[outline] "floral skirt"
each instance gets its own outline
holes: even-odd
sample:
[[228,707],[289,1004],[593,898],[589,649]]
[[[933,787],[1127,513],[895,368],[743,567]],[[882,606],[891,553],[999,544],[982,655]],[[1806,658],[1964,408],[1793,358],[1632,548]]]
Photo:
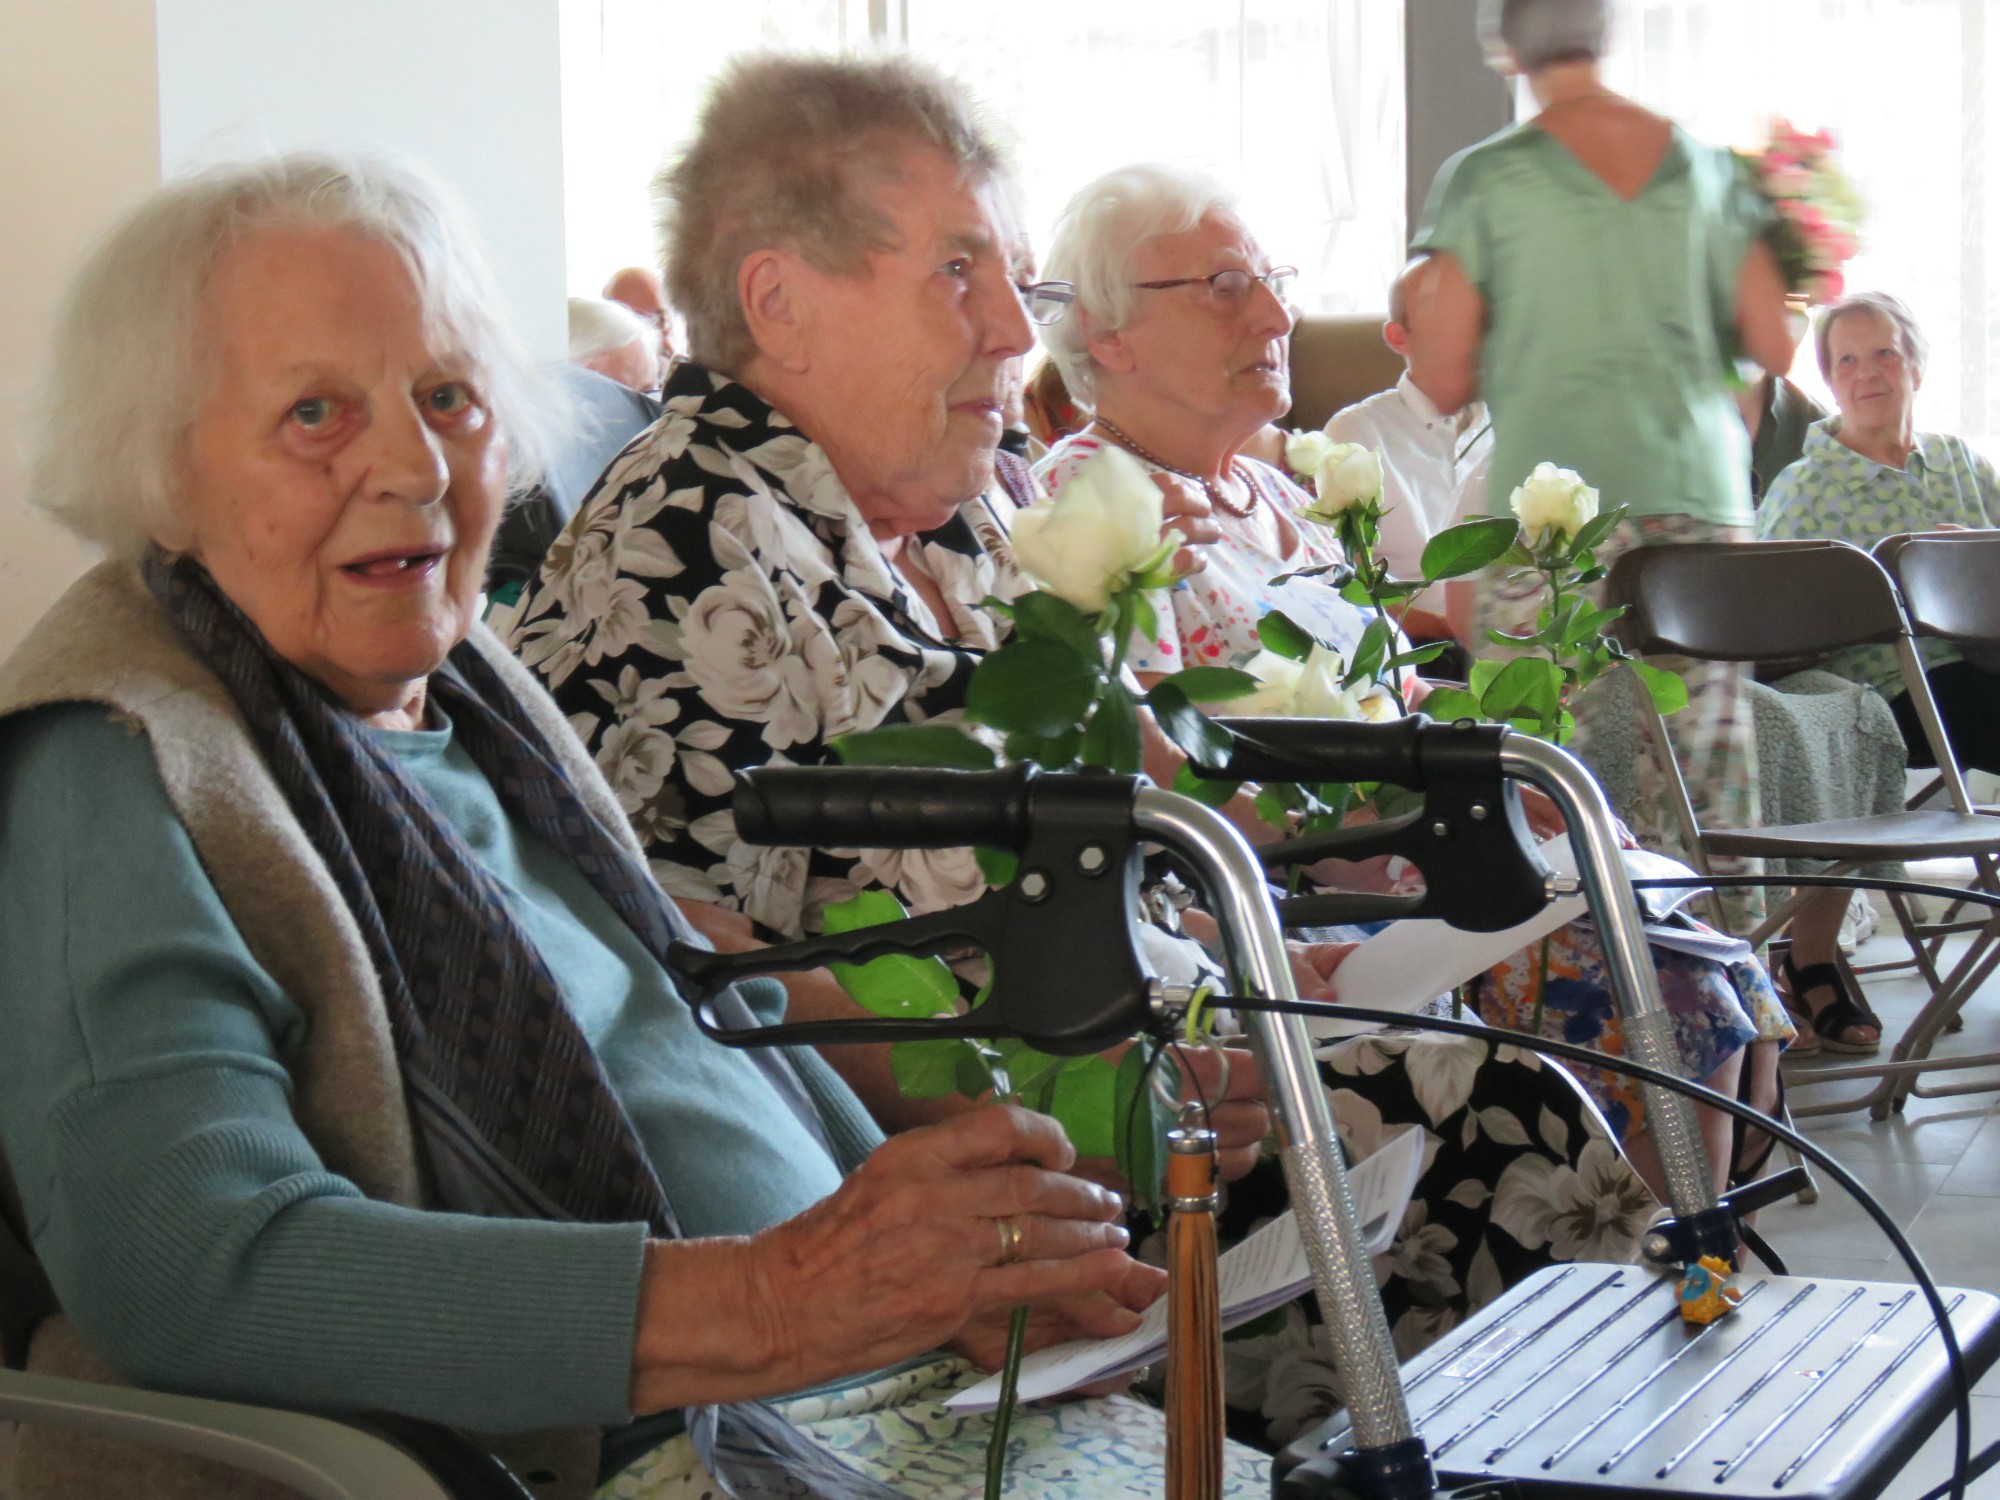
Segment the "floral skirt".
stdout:
[[[941,1405],[947,1396],[982,1377],[962,1360],[946,1358],[835,1393],[802,1397],[778,1404],[780,1412],[806,1435],[861,1472],[916,1500],[977,1500],[984,1492],[985,1453],[993,1414],[958,1414]],[[1165,1491],[1165,1428],[1162,1413],[1134,1396],[1115,1396],[1025,1405],[1016,1410],[1011,1427],[1006,1493],[1015,1500],[1155,1500]],[[596,1500],[725,1500],[726,1492],[703,1470],[690,1438],[681,1435],[651,1452],[599,1487]],[[1238,1444],[1226,1446],[1223,1494],[1233,1500],[1262,1500],[1270,1491],[1270,1459]]]
[[[1537,997],[1541,999],[1540,1035],[1622,1057],[1622,1024],[1597,933],[1587,925],[1572,924],[1550,935],[1545,977],[1540,943],[1522,949],[1474,981],[1473,1003],[1487,1023],[1522,1033],[1533,1031]],[[1686,1077],[1698,1081],[1709,1077],[1740,1049],[1757,1040],[1789,1041],[1795,1033],[1767,974],[1756,962],[1721,964],[1656,947],[1651,952]],[[1582,1066],[1576,1070],[1621,1141],[1646,1126],[1642,1086],[1624,1075]]]
[[[1381,1033],[1347,1039],[1323,1053],[1321,1076],[1345,1153],[1356,1162],[1412,1129],[1423,1133],[1422,1172],[1395,1241],[1373,1265],[1396,1347],[1406,1361],[1515,1284],[1548,1265],[1572,1261],[1632,1262],[1658,1204],[1616,1145],[1601,1113],[1569,1074],[1497,1035],[1492,1041],[1432,1034]],[[1226,1400],[1239,1413],[1236,1432],[1254,1419],[1263,1441],[1283,1446],[1333,1412],[1342,1402],[1315,1300],[1309,1294],[1225,1343]],[[1280,1164],[1269,1159],[1231,1187],[1220,1225],[1226,1238],[1242,1236],[1289,1205]]]

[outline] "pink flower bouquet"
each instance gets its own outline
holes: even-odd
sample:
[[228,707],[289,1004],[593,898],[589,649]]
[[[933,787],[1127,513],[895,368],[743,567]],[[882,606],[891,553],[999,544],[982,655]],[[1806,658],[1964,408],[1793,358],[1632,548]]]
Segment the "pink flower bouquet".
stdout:
[[1760,151],[1737,153],[1757,186],[1772,203],[1778,217],[1769,237],[1790,290],[1818,306],[1837,299],[1845,289],[1844,268],[1860,249],[1859,228],[1866,214],[1862,197],[1836,157],[1834,139],[1828,131],[1804,132],[1781,119],[1773,121],[1769,144]]

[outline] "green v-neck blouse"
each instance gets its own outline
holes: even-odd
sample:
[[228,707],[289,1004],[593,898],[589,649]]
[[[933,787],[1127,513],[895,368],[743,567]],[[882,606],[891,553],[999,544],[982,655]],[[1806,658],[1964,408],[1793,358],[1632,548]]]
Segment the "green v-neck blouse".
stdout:
[[1749,444],[1725,375],[1735,352],[1737,291],[1743,260],[1773,213],[1732,153],[1697,142],[1675,125],[1659,167],[1634,199],[1622,199],[1561,143],[1530,122],[1508,128],[1452,157],[1439,171],[1413,242],[1413,251],[1450,251],[1484,298],[1488,315],[1478,373],[1495,432],[1486,509],[1505,515],[1512,490],[1543,460],[1574,469],[1601,492],[1604,507],[1629,506],[1633,515],[1680,513],[1718,524],[1750,525]]

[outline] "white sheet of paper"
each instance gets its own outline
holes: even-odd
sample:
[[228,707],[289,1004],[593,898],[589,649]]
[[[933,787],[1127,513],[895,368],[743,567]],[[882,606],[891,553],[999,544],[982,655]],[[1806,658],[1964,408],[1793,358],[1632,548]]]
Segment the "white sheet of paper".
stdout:
[[[1529,921],[1498,933],[1466,932],[1434,920],[1397,921],[1361,943],[1338,967],[1332,979],[1339,999],[1346,1004],[1412,1013],[1552,931],[1587,915],[1589,905],[1580,895],[1555,900]],[[1749,954],[1748,945],[1672,927],[1648,928],[1665,946],[1729,961]],[[1626,868],[1634,878],[1657,878],[1695,872],[1664,856],[1636,850],[1623,852]],[[1317,1040],[1331,1041],[1379,1029],[1370,1024],[1309,1017],[1307,1025]],[[1557,875],[1574,876],[1577,867],[1569,840],[1563,835],[1540,846],[1544,859]],[[1662,916],[1695,892],[1639,891],[1649,915]]]
[[[1235,1328],[1293,1299],[1311,1284],[1311,1271],[1293,1214],[1289,1212],[1265,1225],[1218,1259],[1218,1276],[1223,1328]],[[1167,1300],[1163,1297],[1147,1310],[1139,1327],[1127,1335],[1105,1340],[1078,1340],[1037,1352],[1023,1359],[1018,1388],[1019,1400],[1043,1399],[1129,1372],[1163,1357],[1167,1342]],[[1415,1187],[1422,1161],[1423,1131],[1410,1129],[1352,1169],[1348,1177],[1368,1254],[1377,1255],[1388,1249]],[[946,1407],[958,1411],[990,1410],[998,1404],[1001,1377],[994,1375],[947,1398]]]

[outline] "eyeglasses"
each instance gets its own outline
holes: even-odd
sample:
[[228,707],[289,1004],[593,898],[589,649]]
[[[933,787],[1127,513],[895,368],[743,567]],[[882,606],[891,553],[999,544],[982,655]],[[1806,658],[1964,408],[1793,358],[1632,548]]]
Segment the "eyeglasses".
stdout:
[[1239,268],[1226,269],[1204,277],[1191,277],[1135,283],[1141,289],[1161,290],[1205,283],[1210,304],[1219,310],[1234,309],[1249,295],[1254,284],[1262,283],[1282,305],[1290,306],[1288,294],[1298,275],[1297,267],[1274,267],[1260,276]]
[[1040,326],[1048,326],[1060,321],[1074,303],[1076,294],[1073,284],[1063,281],[1045,281],[1026,285],[1017,284],[1016,290],[1031,321]]

